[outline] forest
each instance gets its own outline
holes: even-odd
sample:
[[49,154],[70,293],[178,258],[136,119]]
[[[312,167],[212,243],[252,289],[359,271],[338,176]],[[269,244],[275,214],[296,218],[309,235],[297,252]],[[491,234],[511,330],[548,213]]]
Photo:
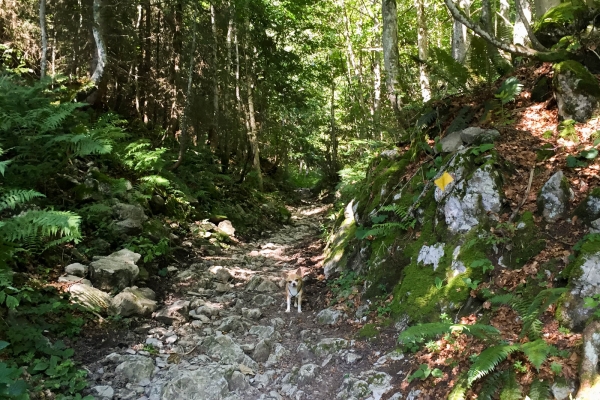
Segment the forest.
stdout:
[[[600,246],[600,191],[598,187],[600,132],[600,2],[591,0],[73,0],[0,0],[0,398],[13,399],[442,399],[600,399]],[[284,313],[288,280],[281,273],[294,269],[306,284],[303,313]]]

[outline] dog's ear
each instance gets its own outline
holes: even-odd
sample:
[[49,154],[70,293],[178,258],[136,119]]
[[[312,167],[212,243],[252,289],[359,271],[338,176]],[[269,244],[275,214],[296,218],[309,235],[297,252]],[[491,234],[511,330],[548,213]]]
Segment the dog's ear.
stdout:
[[303,271],[302,267],[299,267],[295,272],[295,274],[301,277],[303,277]]

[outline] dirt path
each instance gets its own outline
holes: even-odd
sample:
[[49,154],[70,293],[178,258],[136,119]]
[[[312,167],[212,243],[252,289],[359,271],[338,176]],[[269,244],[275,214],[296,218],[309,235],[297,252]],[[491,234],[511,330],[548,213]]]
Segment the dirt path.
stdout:
[[[103,345],[89,338],[87,344],[96,352],[96,359],[103,352],[114,351],[97,361],[87,363],[86,367],[90,372],[90,393],[99,399],[203,400],[222,399],[417,399],[419,393],[400,394],[400,385],[405,376],[406,359],[400,354],[392,353],[397,334],[392,328],[381,333],[375,341],[357,340],[355,325],[351,322],[357,318],[325,307],[328,290],[322,274],[322,252],[324,245],[320,237],[320,225],[327,211],[327,206],[312,205],[294,209],[292,223],[253,242],[236,244],[222,254],[193,260],[186,269],[180,267],[167,300],[168,310],[123,335],[108,336]],[[282,273],[299,267],[305,268],[306,296],[302,313],[286,313]]]

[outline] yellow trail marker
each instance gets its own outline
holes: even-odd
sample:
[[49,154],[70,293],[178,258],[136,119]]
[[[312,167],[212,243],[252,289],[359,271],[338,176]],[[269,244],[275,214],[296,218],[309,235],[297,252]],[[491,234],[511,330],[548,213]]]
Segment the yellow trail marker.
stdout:
[[439,187],[443,192],[447,186],[454,180],[452,176],[446,172],[444,172],[441,177],[437,179],[434,181],[435,185]]

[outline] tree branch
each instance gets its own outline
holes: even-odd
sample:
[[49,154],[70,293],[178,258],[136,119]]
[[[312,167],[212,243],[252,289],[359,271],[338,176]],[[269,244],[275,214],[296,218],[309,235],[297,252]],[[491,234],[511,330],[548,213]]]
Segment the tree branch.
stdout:
[[515,45],[507,43],[496,38],[476,24],[462,13],[452,0],[444,0],[444,2],[455,20],[456,20],[496,47],[517,56],[536,59],[540,61],[549,62],[558,62],[574,58],[574,55],[565,50],[547,51],[538,51],[531,48],[520,45]]
[[536,50],[541,51],[549,51],[537,38],[534,33],[528,20],[525,16],[522,6],[521,1],[523,0],[515,0],[515,4],[517,12],[524,26],[532,45]]

